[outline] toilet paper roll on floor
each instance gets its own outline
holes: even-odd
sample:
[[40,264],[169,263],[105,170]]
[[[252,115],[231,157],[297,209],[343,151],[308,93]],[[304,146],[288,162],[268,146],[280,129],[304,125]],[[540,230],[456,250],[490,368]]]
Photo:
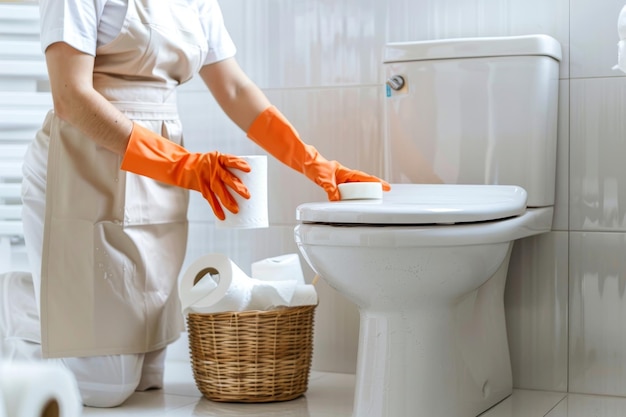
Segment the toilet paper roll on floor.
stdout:
[[57,364],[42,362],[0,362],[0,390],[4,403],[6,417],[80,417],[83,409],[75,377],[70,371]]
[[250,198],[246,199],[233,192],[232,194],[238,205],[239,211],[236,215],[228,210],[224,210],[226,219],[222,221],[218,220],[215,227],[220,229],[233,228],[241,229],[260,228],[269,227],[268,212],[267,155],[253,155],[251,156],[240,156],[250,164],[251,171],[247,173],[235,169],[231,170],[246,186],[250,194]]
[[267,281],[277,281],[296,280],[298,285],[304,285],[305,283],[300,260],[298,254],[294,253],[268,258],[252,263],[251,268],[251,272],[252,278]]

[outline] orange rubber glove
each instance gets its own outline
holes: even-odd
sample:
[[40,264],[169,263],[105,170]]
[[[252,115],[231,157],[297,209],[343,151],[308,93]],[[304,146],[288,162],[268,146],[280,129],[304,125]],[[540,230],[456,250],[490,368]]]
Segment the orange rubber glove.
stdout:
[[295,170],[302,173],[324,189],[328,195],[329,200],[334,201],[341,199],[337,184],[351,182],[381,182],[385,191],[389,191],[391,187],[388,183],[376,177],[363,172],[349,169],[343,166],[338,161],[328,161],[312,146],[302,142],[296,130],[274,106],[270,106],[257,117],[248,130],[247,136],[273,156]]
[[244,198],[250,198],[249,191],[239,178],[226,168],[234,168],[245,172],[250,172],[250,167],[246,161],[235,156],[223,154],[217,152],[203,153],[191,153],[183,147],[135,123],[122,161],[121,169],[166,183],[184,188],[201,192],[203,196],[209,203],[214,213],[221,220],[225,220],[225,215],[221,205],[233,213],[239,212],[237,203],[227,187],[229,187]]

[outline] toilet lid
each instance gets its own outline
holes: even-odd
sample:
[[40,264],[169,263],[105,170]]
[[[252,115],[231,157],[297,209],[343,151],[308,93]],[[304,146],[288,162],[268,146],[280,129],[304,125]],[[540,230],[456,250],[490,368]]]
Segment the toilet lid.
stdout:
[[384,192],[382,200],[350,200],[346,201],[306,203],[298,206],[296,212],[297,220],[304,223],[349,224],[406,225],[427,224],[446,224],[491,221],[521,215],[526,211],[527,192],[519,186],[493,185],[422,184],[393,184],[390,192]]

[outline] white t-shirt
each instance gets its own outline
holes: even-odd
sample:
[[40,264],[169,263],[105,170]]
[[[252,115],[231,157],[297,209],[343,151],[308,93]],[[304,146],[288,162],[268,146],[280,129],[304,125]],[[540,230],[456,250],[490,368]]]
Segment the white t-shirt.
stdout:
[[[96,56],[96,48],[111,42],[119,33],[123,24],[127,8],[128,0],[40,0],[41,44],[43,52],[53,43],[62,41],[79,50],[92,56]],[[204,64],[210,64],[234,56],[236,52],[236,48],[225,27],[221,10],[217,0],[195,0],[198,4],[198,8],[202,21],[204,32],[207,38],[208,52]]]

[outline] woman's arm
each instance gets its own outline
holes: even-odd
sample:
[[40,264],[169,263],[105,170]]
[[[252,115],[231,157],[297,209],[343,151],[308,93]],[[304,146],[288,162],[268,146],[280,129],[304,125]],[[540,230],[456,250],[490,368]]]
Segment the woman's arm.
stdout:
[[243,131],[247,132],[255,119],[266,109],[272,105],[257,85],[253,83],[240,67],[234,57],[201,67],[200,75],[203,80],[220,106],[231,120],[240,127]]
[[50,45],[45,52],[54,105],[54,109],[57,116],[75,127],[98,144],[121,155],[125,152],[133,126],[132,122],[126,117],[93,88],[93,79],[94,57],[90,55],[83,53],[63,42],[58,42]]
[[217,217],[223,220],[225,217],[222,205],[235,214],[238,210],[237,202],[231,194],[232,190],[248,199],[250,193],[240,180],[229,169],[237,169],[247,172],[251,169],[244,160],[216,152],[191,154],[184,148],[133,122],[126,117],[93,88],[93,78],[94,58],[75,49],[64,43],[59,42],[49,46],[46,51],[46,57],[56,115],[69,123],[100,145],[123,156],[121,169],[151,178],[169,184],[201,192],[211,205]]
[[273,106],[261,90],[246,76],[233,57],[203,67],[199,73],[222,109],[252,140],[281,162],[306,176],[325,190],[330,200],[338,200],[340,196],[337,185],[346,182],[381,182],[384,190],[390,190],[389,184],[372,175],[344,167],[339,162],[326,160],[314,147],[303,142],[296,130],[278,109]]

